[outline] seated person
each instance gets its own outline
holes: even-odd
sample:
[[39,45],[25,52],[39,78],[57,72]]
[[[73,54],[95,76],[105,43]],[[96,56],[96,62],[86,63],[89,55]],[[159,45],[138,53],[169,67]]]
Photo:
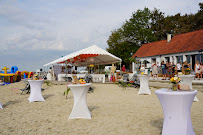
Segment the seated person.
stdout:
[[145,68],[143,64],[140,69],[140,72],[145,72]]

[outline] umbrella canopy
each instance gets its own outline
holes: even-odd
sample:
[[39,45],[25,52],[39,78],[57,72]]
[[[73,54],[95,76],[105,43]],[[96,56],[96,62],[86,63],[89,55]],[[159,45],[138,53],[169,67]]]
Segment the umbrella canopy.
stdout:
[[94,45],[85,49],[75,52],[63,57],[51,62],[44,65],[45,66],[49,66],[49,65],[65,63],[66,62],[74,66],[86,66],[92,64],[97,65],[110,64],[119,62],[123,61],[121,59],[106,51],[102,49],[95,45]]

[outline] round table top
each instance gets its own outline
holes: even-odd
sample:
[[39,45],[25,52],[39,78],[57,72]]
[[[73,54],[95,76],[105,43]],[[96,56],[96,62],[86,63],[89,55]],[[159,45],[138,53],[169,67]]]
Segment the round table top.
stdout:
[[33,80],[31,79],[33,78],[25,78],[20,80],[24,81]]
[[44,81],[44,79],[39,79],[41,80],[28,80],[28,82],[37,82]]
[[67,84],[67,86],[74,87],[78,87],[89,86],[93,84],[91,83],[88,83],[84,84]]
[[155,93],[158,94],[171,95],[191,95],[197,93],[197,90],[191,91],[183,91],[177,90],[179,91],[173,91],[172,89],[168,89],[164,88],[162,89],[156,90]]

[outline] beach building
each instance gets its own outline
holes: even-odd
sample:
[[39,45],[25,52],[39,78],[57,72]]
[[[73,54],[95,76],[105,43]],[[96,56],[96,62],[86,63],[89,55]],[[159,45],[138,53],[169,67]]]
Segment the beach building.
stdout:
[[203,62],[203,29],[195,31],[177,35],[176,36],[172,36],[172,34],[167,34],[167,40],[163,40],[150,43],[144,44],[138,49],[132,57],[135,58],[136,62],[133,62],[133,72],[136,71],[136,70],[139,65],[135,63],[144,63],[147,68],[151,67],[151,64],[155,61],[159,63],[160,65],[161,61],[165,61],[164,62],[170,61],[168,62],[174,62],[176,65],[179,61],[180,62],[188,61],[188,63],[191,63],[193,69],[194,68],[195,62],[198,61]]

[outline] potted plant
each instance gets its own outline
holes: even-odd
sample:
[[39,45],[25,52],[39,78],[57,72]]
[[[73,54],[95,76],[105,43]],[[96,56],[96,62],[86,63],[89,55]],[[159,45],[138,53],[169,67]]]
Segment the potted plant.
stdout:
[[172,77],[170,80],[170,81],[172,84],[172,89],[173,91],[177,91],[179,83],[181,80],[179,77]]

